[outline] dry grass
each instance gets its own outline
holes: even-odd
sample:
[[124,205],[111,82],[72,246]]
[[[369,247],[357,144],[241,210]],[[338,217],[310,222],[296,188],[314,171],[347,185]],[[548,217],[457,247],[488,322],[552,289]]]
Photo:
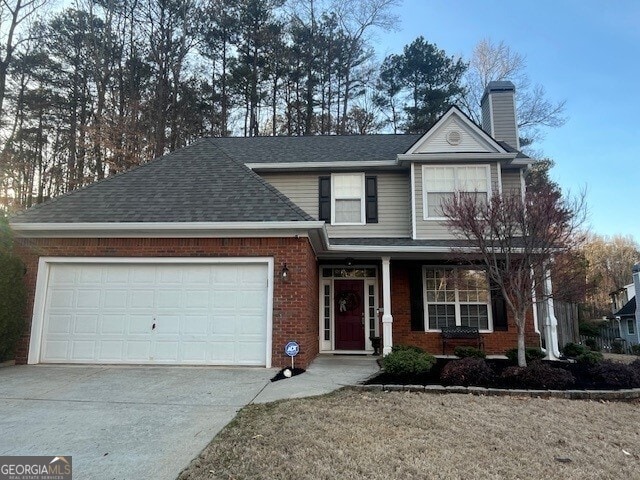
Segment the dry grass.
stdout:
[[181,476],[179,480],[208,479],[447,479],[625,479],[640,478],[640,404],[503,397],[488,397],[465,395],[439,395],[398,392],[361,392],[340,391],[327,396],[246,407],[212,442]]
[[607,353],[603,353],[603,357],[607,360],[611,360],[615,362],[630,364],[636,360],[640,359],[640,357],[635,355],[617,354]]

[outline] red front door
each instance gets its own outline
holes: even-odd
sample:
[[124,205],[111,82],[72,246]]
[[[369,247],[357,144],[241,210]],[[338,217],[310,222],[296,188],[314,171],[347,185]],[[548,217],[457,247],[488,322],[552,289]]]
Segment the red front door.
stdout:
[[334,280],[335,338],[335,350],[364,350],[365,346],[364,329],[364,280]]

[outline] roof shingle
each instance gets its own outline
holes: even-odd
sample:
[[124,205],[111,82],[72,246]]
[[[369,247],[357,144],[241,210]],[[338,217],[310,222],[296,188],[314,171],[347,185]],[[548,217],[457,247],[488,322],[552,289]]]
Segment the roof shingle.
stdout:
[[211,139],[202,140],[129,171],[79,189],[18,214],[11,219],[12,223],[79,223],[142,222],[242,222],[309,221],[314,220],[285,196],[240,162],[229,157]]

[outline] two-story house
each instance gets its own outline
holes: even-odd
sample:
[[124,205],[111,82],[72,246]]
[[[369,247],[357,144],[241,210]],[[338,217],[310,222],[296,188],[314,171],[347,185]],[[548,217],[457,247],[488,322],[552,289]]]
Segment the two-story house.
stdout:
[[[205,139],[135,169],[77,190],[15,216],[11,222],[27,267],[25,279],[31,292],[30,327],[19,349],[17,361],[33,363],[104,363],[284,365],[288,360],[282,349],[292,339],[300,344],[299,365],[306,365],[319,353],[372,353],[372,337],[381,337],[384,354],[395,344],[414,344],[440,354],[442,326],[469,326],[479,328],[487,353],[500,354],[516,345],[516,329],[499,294],[492,288],[482,267],[461,266],[460,256],[473,254],[445,224],[440,208],[441,201],[461,191],[488,197],[494,192],[524,192],[524,173],[533,160],[519,152],[514,86],[509,82],[491,82],[482,102],[483,126],[478,126],[454,106],[423,135],[396,135],[218,138]],[[527,343],[539,346],[542,324],[547,325],[554,352],[552,322],[544,322],[532,313],[527,326]]]
[[628,345],[640,345],[640,309],[637,302],[638,294],[640,294],[640,263],[633,265],[632,272],[633,283],[627,285],[614,292],[610,293],[612,304],[612,314],[609,318],[618,324],[614,325],[619,329],[619,337],[626,341]]

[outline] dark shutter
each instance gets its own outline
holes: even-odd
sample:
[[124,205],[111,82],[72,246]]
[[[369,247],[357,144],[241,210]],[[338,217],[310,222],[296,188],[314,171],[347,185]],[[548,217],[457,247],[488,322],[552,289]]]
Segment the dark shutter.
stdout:
[[366,219],[366,223],[378,223],[378,210],[377,187],[377,177],[373,176],[366,176],[365,180],[366,190],[365,188]]
[[423,294],[422,266],[418,265],[409,268],[409,284],[411,320],[411,331],[425,331],[424,307]]
[[506,302],[505,301],[500,288],[493,282],[491,282],[491,296],[493,320],[493,327],[494,331],[508,331],[507,312]]
[[319,178],[319,208],[318,219],[322,221],[331,222],[331,176],[323,176]]

